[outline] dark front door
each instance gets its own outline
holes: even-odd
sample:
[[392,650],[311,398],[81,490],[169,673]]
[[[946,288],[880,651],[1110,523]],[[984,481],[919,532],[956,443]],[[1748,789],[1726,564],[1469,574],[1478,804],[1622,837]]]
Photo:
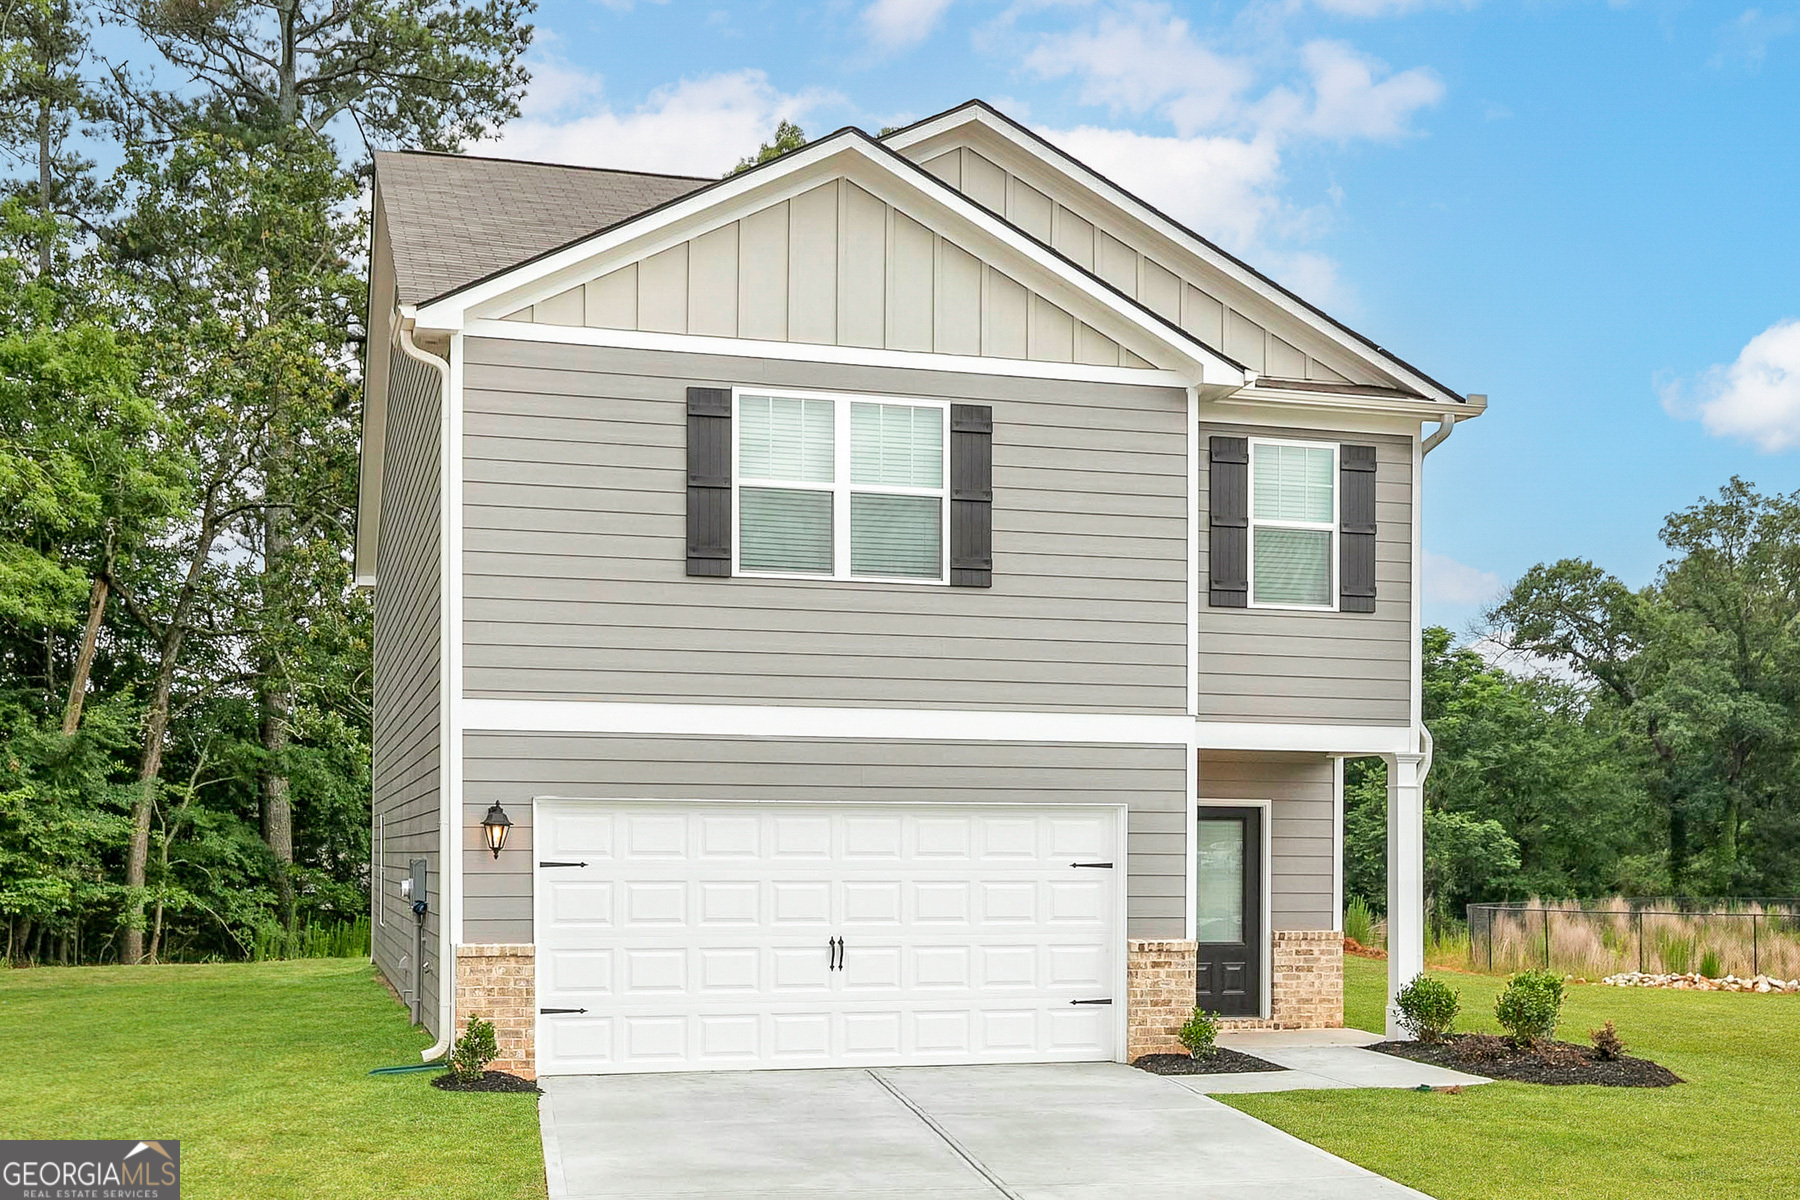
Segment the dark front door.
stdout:
[[1231,1017],[1260,1016],[1264,932],[1262,928],[1262,809],[1250,807],[1202,807],[1197,812],[1197,1004],[1202,1008]]

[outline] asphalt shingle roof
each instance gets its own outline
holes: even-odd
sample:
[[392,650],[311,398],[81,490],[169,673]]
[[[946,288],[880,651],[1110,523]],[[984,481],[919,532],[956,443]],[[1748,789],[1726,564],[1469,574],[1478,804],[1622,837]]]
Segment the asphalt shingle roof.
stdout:
[[715,182],[705,178],[650,174],[423,152],[377,152],[374,162],[393,255],[399,303],[423,303]]

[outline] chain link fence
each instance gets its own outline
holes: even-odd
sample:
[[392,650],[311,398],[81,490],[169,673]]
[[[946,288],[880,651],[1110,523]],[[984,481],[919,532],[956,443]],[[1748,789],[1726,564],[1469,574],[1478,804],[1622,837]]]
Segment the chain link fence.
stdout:
[[1470,966],[1498,974],[1539,967],[1592,980],[1629,972],[1750,977],[1761,974],[1784,980],[1800,979],[1800,898],[1705,900],[1669,898],[1618,899],[1553,903],[1536,901],[1468,905]]

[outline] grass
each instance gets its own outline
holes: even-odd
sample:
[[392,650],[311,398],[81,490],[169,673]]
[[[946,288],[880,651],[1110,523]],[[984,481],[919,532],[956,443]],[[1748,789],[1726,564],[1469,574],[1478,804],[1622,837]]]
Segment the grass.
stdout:
[[508,1200],[546,1195],[534,1096],[451,1093],[429,1087],[430,1073],[383,1077],[366,1074],[373,1067],[415,1063],[428,1042],[364,961],[323,959],[248,964],[51,968],[0,972],[0,1138],[180,1138],[186,1197],[335,1198],[419,1196]]
[[[1660,1200],[1758,1195],[1785,1196],[1800,1192],[1800,1142],[1791,1136],[1793,1063],[1800,1040],[1800,997],[1629,989],[1570,984],[1561,1035],[1565,1040],[1585,1041],[1587,1030],[1614,1019],[1631,1052],[1663,1063],[1689,1082],[1666,1090],[1557,1087],[1498,1082],[1454,1094],[1366,1090],[1229,1096],[1220,1099],[1304,1139],[1442,1200],[1579,1197],[1586,1200],[1654,1194]],[[1382,1030],[1386,963],[1347,957],[1345,1023],[1364,1029]],[[1504,981],[1492,976],[1433,971],[1462,994],[1458,1029],[1497,1031],[1491,1006]]]

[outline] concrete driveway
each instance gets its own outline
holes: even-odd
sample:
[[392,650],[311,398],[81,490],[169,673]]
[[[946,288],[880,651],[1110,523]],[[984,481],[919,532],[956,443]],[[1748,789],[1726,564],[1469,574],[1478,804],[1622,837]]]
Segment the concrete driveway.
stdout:
[[846,1200],[1239,1200],[1380,1200],[1423,1196],[1291,1137],[1171,1080],[1116,1063],[571,1077],[546,1078],[541,1109],[551,1200],[711,1198],[715,1200],[834,1197]]

